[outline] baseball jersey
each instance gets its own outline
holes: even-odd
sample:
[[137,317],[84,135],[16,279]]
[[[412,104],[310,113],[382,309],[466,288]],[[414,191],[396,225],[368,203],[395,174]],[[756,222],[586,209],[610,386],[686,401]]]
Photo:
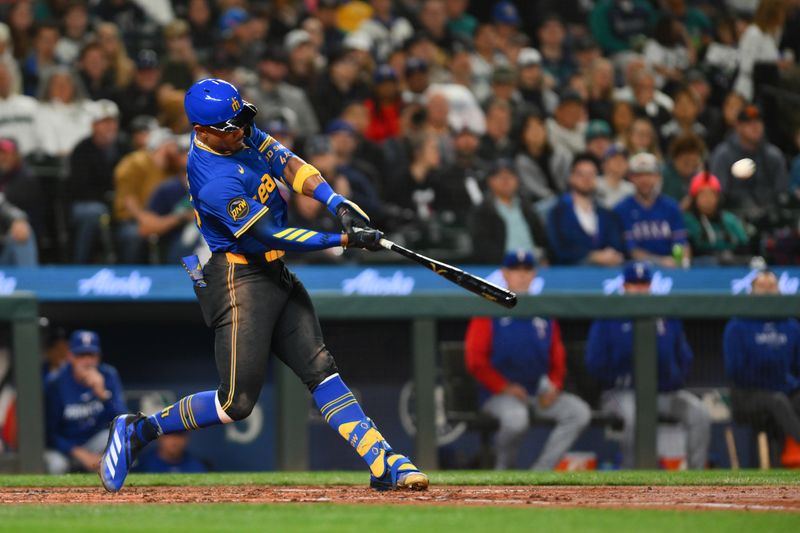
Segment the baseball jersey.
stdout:
[[557,388],[562,388],[565,371],[565,351],[561,338],[559,325],[556,321],[536,317],[532,319],[518,319],[504,317],[491,319],[487,318],[473,318],[468,327],[465,343],[466,364],[468,369],[482,385],[486,392],[495,394],[501,392],[508,382],[514,382],[523,385],[531,395],[536,395],[542,376],[546,375]]
[[796,320],[732,319],[726,326],[723,338],[723,347],[726,373],[736,386],[747,388],[758,388],[788,393],[800,389],[800,324]]
[[[588,338],[585,358],[587,370],[607,388],[628,388],[632,386],[633,336],[633,323],[628,320],[597,320],[592,323]],[[678,320],[657,319],[656,323],[657,335],[658,369],[658,392],[670,392],[683,387],[693,360],[693,354],[684,334],[682,323]]]
[[109,424],[114,417],[127,411],[120,379],[116,369],[107,364],[99,364],[98,369],[105,379],[105,388],[112,394],[108,400],[101,400],[87,387],[77,382],[74,377],[71,364],[66,364],[49,377],[45,387],[47,443],[48,447],[68,454],[72,448],[82,445],[97,433],[108,428]]
[[195,210],[198,226],[212,252],[231,252],[245,254],[260,254],[271,250],[264,244],[245,233],[259,219],[269,213],[275,226],[284,227],[287,222],[287,205],[278,188],[278,181],[285,182],[283,175],[271,166],[269,159],[276,142],[271,137],[253,126],[251,135],[244,138],[245,148],[234,153],[226,154],[217,152],[202,143],[193,132],[187,165],[191,204]]
[[681,211],[675,201],[663,195],[659,195],[651,207],[644,207],[632,196],[625,199],[615,207],[614,212],[618,215],[623,228],[625,241],[628,253],[637,248],[656,255],[663,256],[671,255],[674,244],[686,245],[687,241],[687,233]]

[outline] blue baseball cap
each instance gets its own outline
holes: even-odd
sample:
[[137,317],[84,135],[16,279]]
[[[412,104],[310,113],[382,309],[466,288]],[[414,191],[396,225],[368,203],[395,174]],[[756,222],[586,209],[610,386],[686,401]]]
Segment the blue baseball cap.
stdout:
[[495,4],[492,11],[492,17],[495,22],[503,24],[515,25],[519,25],[521,21],[518,11],[514,4],[510,1],[504,0]]
[[100,339],[97,332],[89,330],[76,330],[71,334],[69,342],[69,348],[72,353],[76,355],[80,355],[100,353],[101,351]]
[[532,269],[536,266],[536,261],[532,252],[524,249],[508,250],[504,255],[502,265],[505,268],[515,268],[524,267]]
[[325,132],[327,134],[332,134],[341,132],[345,132],[351,134],[355,134],[355,130],[353,126],[348,122],[342,119],[334,119],[329,122],[326,127]]
[[394,69],[390,65],[386,64],[381,64],[376,70],[374,74],[374,83],[381,83],[387,81],[397,81],[397,75]]
[[245,9],[238,7],[234,7],[225,11],[219,19],[219,28],[223,31],[232,29],[250,20],[250,15]]
[[641,261],[629,263],[625,266],[624,273],[624,283],[641,284],[650,283],[652,280],[652,270],[649,262]]

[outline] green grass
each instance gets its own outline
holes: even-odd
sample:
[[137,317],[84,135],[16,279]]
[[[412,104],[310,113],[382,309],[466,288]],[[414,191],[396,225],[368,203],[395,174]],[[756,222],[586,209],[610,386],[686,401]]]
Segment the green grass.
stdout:
[[708,533],[738,531],[797,531],[800,527],[800,515],[738,512],[691,512],[581,509],[530,509],[486,507],[405,507],[337,505],[326,504],[260,505],[237,504],[215,505],[186,504],[178,506],[157,505],[61,506],[16,506],[0,508],[0,532],[85,533],[112,531],[116,533],[143,531],[149,533],[170,532],[213,533],[261,531],[314,533],[340,531],[392,533],[407,532],[465,533],[473,531],[498,533],[542,531],[554,533],[571,531],[613,533],[625,531],[646,531],[650,533],[684,531],[702,531]]
[[[435,485],[667,485],[800,485],[800,472],[787,470],[772,470],[768,471],[748,470],[735,471],[723,470],[706,471],[611,471],[562,473],[554,472],[508,471],[503,472],[487,471],[453,471],[431,472],[431,482]],[[252,473],[219,473],[192,475],[170,474],[131,474],[126,482],[126,486],[239,485],[365,485],[369,479],[365,472],[256,472]],[[65,476],[29,475],[0,475],[0,487],[94,486],[99,484],[98,476],[89,474],[78,474]]]

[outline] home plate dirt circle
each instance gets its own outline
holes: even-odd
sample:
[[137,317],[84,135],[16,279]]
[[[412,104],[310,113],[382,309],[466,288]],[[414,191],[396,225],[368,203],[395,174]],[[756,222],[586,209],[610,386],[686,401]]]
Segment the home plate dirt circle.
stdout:
[[349,486],[292,486],[226,485],[227,486],[127,487],[117,494],[108,494],[100,487],[14,488],[0,488],[0,504],[47,504],[180,503],[327,503],[425,505],[454,505],[528,507],[569,507],[771,511],[800,512],[800,486],[435,486],[425,492],[375,492],[365,487]]

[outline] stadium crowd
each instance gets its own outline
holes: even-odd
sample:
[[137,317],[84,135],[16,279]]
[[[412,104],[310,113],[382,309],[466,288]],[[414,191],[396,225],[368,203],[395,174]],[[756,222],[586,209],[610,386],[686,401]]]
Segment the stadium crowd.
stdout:
[[[800,200],[799,115],[800,2],[796,0],[545,0],[538,2],[446,0],[21,0],[0,5],[0,229],[3,239],[0,261],[6,264],[67,263],[169,263],[202,246],[187,193],[184,169],[190,128],[182,108],[184,91],[196,80],[210,75],[231,81],[258,107],[257,124],[320,169],[337,190],[358,202],[393,239],[456,260],[498,264],[508,249],[534,249],[539,263],[619,266],[626,259],[650,259],[664,266],[745,263],[755,254],[774,264],[795,264],[800,260],[797,215]],[[336,225],[315,201],[293,196],[291,224],[329,231]],[[730,165],[743,157],[755,161],[755,173],[748,179],[733,178]],[[302,260],[333,262],[356,259],[340,250],[309,255]]]

